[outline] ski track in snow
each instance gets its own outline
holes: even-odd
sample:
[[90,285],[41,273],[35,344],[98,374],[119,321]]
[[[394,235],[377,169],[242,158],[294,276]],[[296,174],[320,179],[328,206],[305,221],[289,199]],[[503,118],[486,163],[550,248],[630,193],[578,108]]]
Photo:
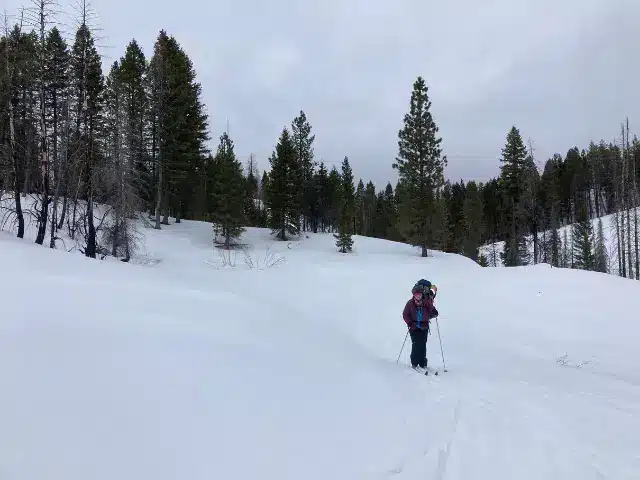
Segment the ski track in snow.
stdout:
[[[146,247],[129,265],[114,261],[98,262],[0,235],[3,301],[0,332],[0,476],[3,480],[224,479],[497,479],[636,479],[640,477],[640,360],[637,347],[640,329],[632,313],[640,308],[640,283],[605,275],[542,267],[483,269],[467,259],[438,252],[424,260],[409,246],[355,236],[354,254],[337,254],[332,235],[319,234],[285,243],[271,241],[267,230],[249,229],[245,236],[255,260],[264,258],[268,247],[286,260],[275,268],[247,268],[239,251],[234,268],[218,266],[220,255],[211,248],[211,225],[186,221],[157,230],[145,229]],[[400,315],[414,281],[426,277],[438,285],[439,328],[448,371],[444,374],[437,328],[433,325],[427,348],[429,363],[440,375],[418,375],[407,366],[411,341],[407,340],[399,364],[395,363],[406,332]],[[157,260],[148,266],[135,263],[149,258]],[[566,366],[556,361],[566,354]]]

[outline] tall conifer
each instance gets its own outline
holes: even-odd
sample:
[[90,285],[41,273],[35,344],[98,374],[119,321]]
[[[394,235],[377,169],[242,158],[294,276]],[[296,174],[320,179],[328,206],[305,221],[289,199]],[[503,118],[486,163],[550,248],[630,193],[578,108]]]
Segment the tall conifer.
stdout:
[[413,245],[420,247],[422,256],[427,256],[429,247],[437,248],[439,235],[444,225],[435,221],[442,217],[437,214],[436,193],[444,184],[443,170],[447,163],[446,157],[441,157],[441,139],[437,135],[439,129],[435,123],[430,112],[431,102],[428,96],[428,89],[423,78],[418,77],[413,86],[409,111],[404,118],[404,128],[398,132],[399,152],[393,167],[398,170],[400,182],[403,188],[403,193],[399,207],[400,225],[403,236]]

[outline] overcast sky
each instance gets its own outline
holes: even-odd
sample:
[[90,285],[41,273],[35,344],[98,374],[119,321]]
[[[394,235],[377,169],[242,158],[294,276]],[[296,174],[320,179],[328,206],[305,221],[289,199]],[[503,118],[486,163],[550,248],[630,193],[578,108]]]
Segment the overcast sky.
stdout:
[[[372,180],[379,188],[398,179],[391,166],[397,152],[397,134],[408,106],[412,85],[419,74],[427,81],[434,117],[440,129],[443,150],[450,160],[445,175],[452,180],[485,180],[498,174],[500,152],[511,125],[517,125],[526,141],[531,137],[540,166],[555,152],[564,153],[574,145],[585,149],[591,139],[613,140],[619,133],[619,125],[628,114],[632,129],[640,134],[640,0],[325,0],[316,2],[285,0],[180,0],[93,0],[107,73],[109,65],[123,54],[127,43],[135,37],[149,58],[160,28],[177,38],[192,60],[202,85],[215,147],[228,119],[237,154],[244,161],[252,151],[262,172],[284,126],[288,126],[301,109],[305,111],[316,135],[315,158],[338,166],[346,154],[350,159],[356,179]],[[10,14],[30,0],[4,0]],[[63,9],[71,13],[69,0],[58,0]]]

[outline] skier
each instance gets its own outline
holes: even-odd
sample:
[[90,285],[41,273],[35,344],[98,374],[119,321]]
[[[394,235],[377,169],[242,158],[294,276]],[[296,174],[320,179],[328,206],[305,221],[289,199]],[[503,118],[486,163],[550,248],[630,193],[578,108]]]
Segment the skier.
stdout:
[[429,323],[430,319],[436,317],[438,313],[433,303],[435,297],[437,292],[437,287],[426,280],[421,280],[416,283],[412,289],[412,298],[406,304],[403,311],[403,318],[408,327],[412,343],[411,358],[411,364],[414,369],[419,367],[426,369],[427,365],[426,350],[426,344],[429,331]]

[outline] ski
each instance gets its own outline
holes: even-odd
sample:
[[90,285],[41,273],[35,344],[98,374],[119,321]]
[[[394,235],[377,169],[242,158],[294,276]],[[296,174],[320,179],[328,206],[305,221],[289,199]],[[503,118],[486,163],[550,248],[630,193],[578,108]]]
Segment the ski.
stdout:
[[428,376],[430,372],[437,376],[439,374],[438,370],[433,369],[429,367],[425,369],[424,369],[420,367],[415,368],[413,367],[409,367],[411,368],[418,373],[423,374],[426,376]]

